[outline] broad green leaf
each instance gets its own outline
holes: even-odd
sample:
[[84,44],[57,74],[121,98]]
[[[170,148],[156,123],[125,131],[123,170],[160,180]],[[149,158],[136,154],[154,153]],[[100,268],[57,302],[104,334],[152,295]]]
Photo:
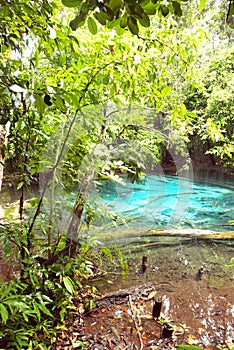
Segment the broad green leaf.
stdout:
[[36,313],[37,318],[39,321],[40,323],[41,317],[41,313],[36,303],[33,303],[34,311],[35,315]]
[[144,12],[142,8],[139,4],[136,4],[133,9],[134,15],[138,18],[142,18],[142,16]]
[[144,8],[144,12],[148,15],[155,15],[156,13],[156,8],[151,2],[147,4]]
[[206,4],[207,0],[200,0],[199,9],[200,12],[202,12]]
[[41,303],[37,303],[38,308],[45,314],[48,316],[51,316],[49,317],[54,318],[54,315],[49,311],[45,305]]
[[17,186],[17,190],[21,189],[24,185],[24,182],[22,181],[20,182],[19,182]]
[[102,253],[107,257],[110,259],[114,258],[113,257],[110,249],[105,247],[102,248]]
[[55,100],[54,102],[57,107],[62,110],[66,109],[65,108],[65,104],[63,99],[57,94],[56,95]]
[[121,0],[110,0],[109,4],[108,5],[111,10],[115,13],[120,10],[123,6],[123,1]]
[[24,10],[27,14],[32,15],[34,13],[34,9],[27,4],[25,3],[24,2],[23,7]]
[[234,266],[234,261],[231,261],[231,262],[226,265],[228,266]]
[[180,4],[176,1],[172,1],[172,3],[174,10],[175,15],[180,16],[178,17],[182,16],[182,12]]
[[145,27],[149,27],[150,25],[150,19],[146,13],[143,13],[142,18],[139,19],[140,24]]
[[70,277],[66,276],[62,278],[64,279],[63,280],[65,287],[70,294],[74,294],[75,291],[74,284]]
[[38,205],[40,201],[40,198],[33,197],[32,199],[31,197],[30,204],[32,208],[36,208]]
[[125,15],[121,17],[120,22],[120,26],[121,28],[125,28],[127,26],[128,22],[128,17],[129,16]]
[[120,27],[120,26],[119,24],[116,28],[116,33],[118,36],[122,36],[124,34],[125,30],[125,28]]
[[139,32],[139,27],[138,27],[136,19],[132,16],[131,16],[129,17],[128,18],[128,26],[130,31],[133,35],[137,35]]
[[86,15],[87,14],[81,13],[72,20],[70,21],[69,25],[72,30],[75,31],[78,27],[83,25],[85,21]]
[[67,7],[75,7],[79,6],[82,0],[62,0],[63,5]]
[[107,15],[102,11],[98,12],[97,12],[93,14],[93,15],[101,25],[106,25],[107,17]]
[[35,99],[35,103],[36,107],[37,110],[40,115],[44,115],[43,114],[45,110],[46,105],[45,105],[44,101],[40,95],[36,94],[35,96],[34,94]]
[[0,304],[0,315],[3,323],[6,324],[6,323],[8,319],[8,311],[6,307],[2,304]]
[[234,15],[234,2],[233,1],[229,4],[229,8],[228,17],[229,18]]
[[111,21],[114,19],[114,12],[107,6],[105,6],[105,12],[107,16],[107,18],[110,22]]
[[97,25],[95,20],[91,17],[89,17],[87,22],[89,31],[94,35],[97,34]]
[[169,13],[169,8],[167,6],[163,5],[161,5],[160,8],[159,8],[163,16],[166,17]]
[[4,17],[2,18],[9,16],[10,16],[10,7],[7,5],[5,5],[0,8],[0,14]]
[[166,88],[165,86],[161,92],[161,95],[162,97],[166,97],[167,96],[171,93],[172,89],[170,86],[166,86]]

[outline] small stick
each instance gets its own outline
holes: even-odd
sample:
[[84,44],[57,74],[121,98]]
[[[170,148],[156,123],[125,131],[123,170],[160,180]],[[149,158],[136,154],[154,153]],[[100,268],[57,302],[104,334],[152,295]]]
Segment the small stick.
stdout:
[[[137,333],[140,343],[140,350],[142,350],[144,346],[143,342],[142,337],[139,326],[136,321],[136,319],[132,316],[132,320],[133,319]],[[132,302],[131,295],[129,295],[129,305],[130,303],[131,312],[132,314],[133,316],[134,314],[134,312]]]
[[147,261],[147,256],[143,256],[142,259],[142,273],[144,274],[146,271],[148,266]]
[[159,318],[161,312],[162,304],[162,300],[157,299],[155,300],[154,301],[154,302],[152,314],[153,318],[157,318],[155,319]]

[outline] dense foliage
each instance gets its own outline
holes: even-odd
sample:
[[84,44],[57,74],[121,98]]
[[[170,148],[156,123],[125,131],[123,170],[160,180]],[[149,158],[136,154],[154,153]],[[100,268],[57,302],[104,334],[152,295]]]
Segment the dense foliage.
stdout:
[[[232,26],[233,2],[227,3],[224,12],[221,3],[202,1],[194,6],[178,1],[106,1],[102,2],[73,0],[53,1],[14,1],[0,2],[0,67],[1,71],[0,100],[0,124],[11,123],[7,149],[0,148],[6,159],[6,180],[20,192],[19,221],[15,226],[7,223],[1,227],[1,239],[4,244],[5,257],[15,256],[20,280],[1,285],[1,299],[0,310],[2,331],[1,336],[2,346],[21,349],[29,343],[32,348],[40,345],[50,348],[56,328],[63,323],[66,309],[73,306],[72,296],[78,293],[77,299],[81,300],[82,277],[92,275],[93,270],[85,248],[80,246],[80,232],[87,227],[101,210],[89,201],[88,195],[93,182],[103,178],[109,178],[119,182],[121,174],[127,175],[134,181],[144,172],[153,171],[169,154],[176,166],[176,171],[189,171],[191,164],[190,154],[204,145],[203,149],[213,155],[215,164],[224,164],[233,167],[234,139],[233,78],[234,52],[231,46],[231,33],[227,26]],[[32,199],[29,210],[25,211],[25,195],[30,184],[39,184],[41,197]],[[76,188],[73,208],[64,199]],[[74,258],[73,253],[78,249],[78,257]]]

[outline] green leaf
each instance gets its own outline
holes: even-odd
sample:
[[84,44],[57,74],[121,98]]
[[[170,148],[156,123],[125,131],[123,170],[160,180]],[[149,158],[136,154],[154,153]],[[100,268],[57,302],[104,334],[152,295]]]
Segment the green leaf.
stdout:
[[134,15],[138,18],[142,18],[142,16],[144,12],[142,8],[139,4],[136,4],[133,9]]
[[108,5],[111,10],[115,13],[119,11],[123,6],[123,4],[122,0],[111,0]]
[[102,252],[107,258],[112,259],[113,257],[113,256],[110,249],[105,247],[103,247],[102,250]]
[[119,36],[123,35],[125,31],[125,29],[120,27],[121,26],[117,26],[116,29],[116,34]]
[[52,318],[54,318],[54,315],[47,309],[45,305],[41,303],[37,303],[37,307],[45,314],[51,317]]
[[139,32],[139,30],[136,19],[132,16],[128,17],[128,27],[130,31],[133,35],[137,35]]
[[178,17],[182,16],[182,12],[180,4],[176,1],[172,1],[172,3],[174,10],[175,15],[180,16]]
[[84,24],[86,16],[86,14],[82,13],[81,13],[72,20],[71,20],[69,24],[70,28],[74,31],[79,27],[77,26],[82,26]]
[[40,322],[41,318],[41,313],[36,303],[33,303],[34,310],[33,310],[36,315],[39,322]]
[[6,307],[2,304],[0,304],[0,315],[2,319],[2,321],[5,325],[6,324],[8,317],[8,311]]
[[30,203],[30,204],[32,208],[36,208],[38,205],[40,201],[40,198],[35,197],[31,198]]
[[17,186],[17,190],[19,190],[24,186],[24,182],[22,181],[20,182],[19,182]]
[[35,103],[36,107],[37,110],[40,115],[44,115],[43,114],[45,110],[45,106],[46,108],[44,101],[40,95],[34,95],[35,99]]
[[93,15],[101,25],[106,25],[107,17],[107,16],[102,10],[101,12],[97,12],[93,14]]
[[160,10],[163,16],[166,17],[169,13],[169,8],[167,6],[163,5],[161,5],[160,8]]
[[3,15],[3,18],[9,16],[10,16],[11,12],[10,14],[10,7],[7,5],[2,6],[0,9],[0,13],[2,17]]
[[114,19],[114,12],[107,6],[105,6],[105,12],[107,16],[107,18],[110,22],[111,21]]
[[148,15],[155,15],[156,13],[156,8],[151,2],[144,7],[144,12]]
[[200,12],[202,12],[206,4],[207,0],[200,0],[199,9]]
[[[229,266],[234,266],[234,258],[230,259],[232,260],[226,265]],[[233,221],[232,219],[231,221]]]
[[91,17],[89,17],[87,22],[89,31],[94,35],[97,34],[97,25],[95,20]]
[[66,276],[62,278],[64,279],[63,280],[65,287],[70,294],[74,294],[75,290],[74,283],[71,279],[70,277]]
[[146,13],[143,13],[142,18],[139,19],[140,24],[145,27],[149,27],[150,25],[150,19]]
[[82,0],[62,0],[63,5],[67,7],[78,7],[80,5],[81,1]]
[[229,5],[228,18],[229,18],[234,15],[234,2],[230,3]]
[[170,86],[166,86],[166,88],[165,86],[161,92],[161,97],[166,97],[171,93],[172,89]]
[[121,17],[120,22],[120,26],[121,28],[125,28],[127,26],[128,22],[128,17],[129,16],[125,15]]
[[57,107],[62,110],[65,110],[65,104],[63,99],[57,94],[56,93],[56,97],[54,102]]

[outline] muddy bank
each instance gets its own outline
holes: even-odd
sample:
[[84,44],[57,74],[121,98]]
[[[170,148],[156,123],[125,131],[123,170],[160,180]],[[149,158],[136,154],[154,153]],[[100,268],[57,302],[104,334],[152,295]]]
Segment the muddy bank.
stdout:
[[[234,254],[232,240],[220,242],[196,240],[176,245],[163,245],[155,247],[153,249],[125,252],[125,258],[128,262],[128,269],[127,274],[119,275],[118,270],[110,272],[105,280],[96,281],[95,285],[101,295],[112,296],[121,291],[126,293],[130,290],[131,303],[129,296],[120,304],[114,299],[110,302],[102,304],[84,318],[85,332],[90,333],[94,345],[98,338],[102,339],[99,347],[92,345],[90,349],[109,349],[155,349],[170,348],[179,343],[198,345],[204,348],[217,349],[220,344],[224,345],[231,349],[234,344],[234,268],[227,266]],[[155,298],[162,301],[161,318],[161,323],[152,318],[152,309]],[[172,338],[166,341],[162,335],[163,329],[162,324],[165,320],[172,324],[174,330]],[[133,317],[135,317],[141,330],[141,340]],[[145,267],[142,271],[142,259],[143,255],[147,261]],[[112,348],[108,343],[107,339],[113,339]],[[139,288],[143,291],[139,296]],[[102,340],[106,337],[106,342]]]

